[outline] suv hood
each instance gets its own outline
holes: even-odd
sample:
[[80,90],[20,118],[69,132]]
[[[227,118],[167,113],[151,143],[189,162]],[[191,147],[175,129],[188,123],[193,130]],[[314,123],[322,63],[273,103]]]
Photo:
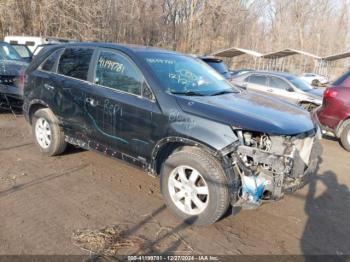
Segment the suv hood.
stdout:
[[202,117],[207,118],[230,125],[234,127],[246,130],[278,135],[294,135],[307,132],[316,128],[308,112],[292,104],[252,92],[244,91],[244,92],[213,96],[185,96],[177,96],[177,100],[179,105],[184,112]]
[[25,71],[25,70],[29,64],[25,62],[13,60],[0,60],[0,75],[13,76],[19,76],[21,72]]

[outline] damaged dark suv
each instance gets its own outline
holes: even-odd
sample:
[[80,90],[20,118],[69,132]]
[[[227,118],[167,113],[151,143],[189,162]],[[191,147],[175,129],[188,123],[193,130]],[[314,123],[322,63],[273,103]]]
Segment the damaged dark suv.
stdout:
[[178,53],[152,48],[122,45],[94,43],[81,43],[54,46],[37,56],[26,72],[24,95],[24,110],[27,121],[31,124],[35,140],[42,153],[51,156],[62,154],[68,143],[137,165],[154,176],[160,177],[160,187],[166,203],[180,218],[191,224],[210,224],[218,220],[228,209],[230,205],[237,207],[257,207],[266,200],[278,200],[287,192],[296,190],[304,184],[307,176],[315,171],[320,153],[318,128],[309,113],[291,104],[235,88],[220,75],[203,62]]

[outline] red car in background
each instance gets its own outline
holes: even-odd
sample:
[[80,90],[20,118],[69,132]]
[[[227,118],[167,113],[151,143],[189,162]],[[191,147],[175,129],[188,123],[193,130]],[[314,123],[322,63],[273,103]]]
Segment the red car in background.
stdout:
[[323,102],[322,106],[318,109],[316,113],[322,129],[326,133],[330,133],[336,137],[339,138],[342,145],[347,151],[350,151],[350,71],[349,71],[343,75],[333,82],[332,86],[326,89],[323,96]]

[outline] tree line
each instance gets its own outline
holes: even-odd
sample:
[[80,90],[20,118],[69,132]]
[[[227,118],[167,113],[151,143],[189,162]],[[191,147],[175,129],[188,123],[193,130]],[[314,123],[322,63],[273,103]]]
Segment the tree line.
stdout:
[[128,43],[157,46],[189,53],[198,53],[203,54],[234,46],[256,50],[263,53],[277,50],[286,47],[300,49],[323,56],[344,51],[349,47],[349,0],[0,0],[0,36],[11,35],[34,35],[63,37],[86,41],[96,41]]

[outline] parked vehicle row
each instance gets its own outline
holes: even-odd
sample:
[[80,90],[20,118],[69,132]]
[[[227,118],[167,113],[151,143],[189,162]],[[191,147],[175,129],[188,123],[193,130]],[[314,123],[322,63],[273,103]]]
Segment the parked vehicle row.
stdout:
[[32,127],[35,142],[42,153],[51,156],[62,154],[68,143],[137,165],[160,179],[161,192],[167,205],[178,217],[191,224],[210,224],[218,220],[230,206],[255,209],[265,201],[279,200],[288,192],[301,188],[310,174],[314,173],[321,153],[319,141],[320,131],[315,118],[300,107],[275,98],[235,87],[212,68],[195,58],[178,53],[154,48],[98,43],[75,43],[48,47],[35,57],[26,72],[23,111],[26,119]]
[[23,78],[25,70],[29,64],[23,60],[14,47],[9,44],[4,42],[0,42],[0,108],[13,108],[13,109],[22,107],[22,95],[21,82]]
[[26,46],[33,54],[38,46],[39,46],[51,44],[60,44],[64,43],[77,42],[77,40],[73,40],[69,39],[54,37],[31,36],[30,36],[5,36],[4,41],[12,45],[19,45]]
[[255,91],[256,92],[267,94],[281,99],[300,106],[311,112],[316,108],[322,104],[322,100],[323,90],[319,89],[315,89],[294,75],[282,72],[264,71],[250,71],[232,79],[233,83],[242,88]]
[[325,76],[313,73],[304,73],[299,77],[303,80],[309,84],[313,86],[320,86],[325,85],[329,83],[329,79]]

